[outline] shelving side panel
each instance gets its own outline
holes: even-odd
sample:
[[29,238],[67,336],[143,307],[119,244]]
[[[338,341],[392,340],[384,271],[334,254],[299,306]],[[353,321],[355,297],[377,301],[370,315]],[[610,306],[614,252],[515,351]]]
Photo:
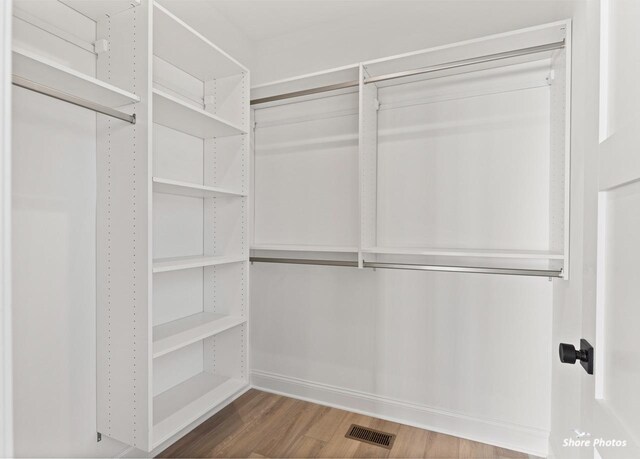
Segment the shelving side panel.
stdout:
[[108,53],[99,55],[97,66],[98,78],[136,94],[142,101],[133,107],[138,123],[134,125],[98,115],[97,164],[97,411],[97,429],[103,434],[144,450],[149,450],[151,442],[152,395],[151,366],[152,351],[151,312],[151,249],[150,216],[151,182],[150,121],[150,80],[149,76],[150,36],[150,17],[149,2],[144,1],[141,5],[98,22],[98,37],[108,39],[111,45]]
[[[359,164],[360,240],[359,245],[360,249],[377,245],[377,187],[378,123],[378,90],[375,84],[363,84],[364,79],[368,76],[365,69],[361,67],[359,123],[360,128],[359,139]],[[358,260],[362,267],[363,256],[359,251]]]
[[204,371],[213,374],[246,382],[248,381],[247,368],[247,324],[243,324],[219,334],[203,340]]
[[[249,196],[239,197],[220,197],[204,200],[204,253],[219,255],[241,255],[247,262],[204,268],[204,307],[205,311],[234,315],[248,319],[248,309],[249,207]],[[250,135],[244,134],[239,136],[205,139],[204,160],[204,181],[206,185],[239,190],[247,195],[249,191]],[[237,124],[248,132],[250,123],[249,97],[250,81],[248,72],[238,75],[205,82],[205,109]],[[243,324],[241,333],[230,331],[224,333],[222,338],[215,336],[204,341],[204,370],[218,374],[213,362],[223,359],[229,359],[244,369],[240,373],[222,375],[247,381],[248,335],[245,331],[249,325]],[[216,347],[215,343],[229,334],[235,337],[227,347]]]
[[205,110],[210,112],[232,123],[240,126],[247,132],[249,127],[247,114],[243,104],[248,88],[248,75],[244,73],[235,75],[204,82],[204,102]]

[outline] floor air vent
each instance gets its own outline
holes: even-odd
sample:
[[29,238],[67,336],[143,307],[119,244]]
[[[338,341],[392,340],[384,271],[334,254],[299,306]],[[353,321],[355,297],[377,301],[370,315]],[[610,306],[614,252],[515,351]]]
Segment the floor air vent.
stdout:
[[354,424],[352,424],[348,430],[346,437],[355,440],[382,447],[387,449],[391,449],[396,435],[379,431]]

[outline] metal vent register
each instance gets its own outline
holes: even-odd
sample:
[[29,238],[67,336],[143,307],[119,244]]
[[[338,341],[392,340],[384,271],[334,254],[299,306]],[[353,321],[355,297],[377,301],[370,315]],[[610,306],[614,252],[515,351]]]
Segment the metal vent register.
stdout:
[[352,424],[349,429],[345,437],[355,440],[378,446],[388,449],[392,448],[395,439],[395,435],[372,429],[354,424]]

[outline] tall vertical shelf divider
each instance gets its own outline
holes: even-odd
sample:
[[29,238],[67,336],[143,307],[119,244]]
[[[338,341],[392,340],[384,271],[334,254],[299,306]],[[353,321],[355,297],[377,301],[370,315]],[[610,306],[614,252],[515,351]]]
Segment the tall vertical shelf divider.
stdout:
[[102,80],[127,90],[141,98],[135,109],[137,124],[128,128],[107,119],[98,121],[98,432],[147,451],[160,447],[234,399],[248,388],[247,362],[248,308],[249,72],[246,68],[158,3],[143,0],[137,7],[98,19],[98,38],[109,41],[109,51],[98,58],[98,73]]

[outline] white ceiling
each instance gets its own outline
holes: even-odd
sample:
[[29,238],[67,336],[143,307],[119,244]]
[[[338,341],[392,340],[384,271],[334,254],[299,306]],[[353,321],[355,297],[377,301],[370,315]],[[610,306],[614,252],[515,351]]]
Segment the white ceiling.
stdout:
[[[389,7],[389,1],[337,0],[201,0],[209,3],[222,13],[247,36],[254,41],[259,41],[291,33],[311,27],[319,26],[325,23],[340,22],[347,20],[356,20],[364,15],[370,16],[376,10],[381,10],[382,5]],[[393,3],[408,3],[419,4],[419,1],[397,1]]]
[[[252,41],[256,42],[327,24],[343,23],[358,27],[370,22],[376,23],[390,17],[397,18],[411,18],[414,22],[431,15],[441,10],[465,8],[463,5],[482,8],[482,0],[180,0],[180,4],[189,4],[189,9],[195,13],[205,15],[210,12],[209,5],[221,13],[239,30]],[[506,4],[516,4],[521,0],[501,0]],[[541,3],[552,3],[553,1],[537,0]]]

